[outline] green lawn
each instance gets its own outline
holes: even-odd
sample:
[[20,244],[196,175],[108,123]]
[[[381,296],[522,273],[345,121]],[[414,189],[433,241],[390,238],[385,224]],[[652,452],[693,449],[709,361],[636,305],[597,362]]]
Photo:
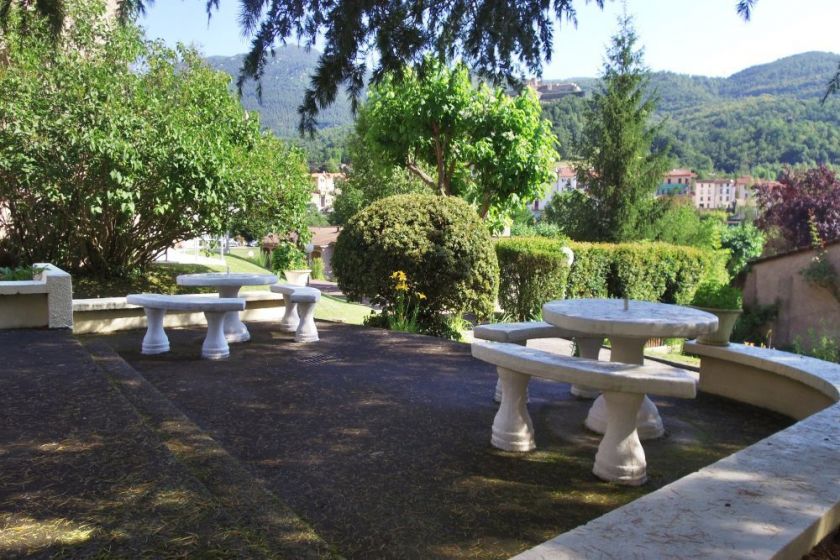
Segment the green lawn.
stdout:
[[338,297],[330,295],[322,295],[321,301],[316,307],[315,315],[317,319],[333,321],[354,324],[362,324],[364,318],[371,314],[371,308],[364,305],[348,302],[342,297]]

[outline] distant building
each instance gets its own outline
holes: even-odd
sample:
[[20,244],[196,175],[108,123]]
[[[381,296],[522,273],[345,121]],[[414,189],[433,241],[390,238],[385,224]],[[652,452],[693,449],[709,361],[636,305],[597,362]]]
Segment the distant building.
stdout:
[[313,183],[313,189],[311,193],[310,203],[314,205],[322,212],[328,212],[332,210],[334,204],[335,198],[338,193],[336,186],[336,181],[344,178],[344,174],[340,173],[332,173],[320,172],[320,173],[310,173]]
[[529,206],[532,212],[535,216],[539,216],[552,198],[556,194],[569,190],[573,190],[578,188],[575,170],[568,164],[559,163],[555,165],[555,181],[546,191],[542,198],[531,202]]
[[663,181],[657,189],[656,196],[688,196],[691,192],[697,175],[689,169],[681,169],[679,168],[670,170],[663,179]]
[[565,83],[557,82],[542,82],[536,79],[530,79],[527,85],[536,92],[541,102],[550,102],[570,95],[575,96],[583,96],[585,93],[578,84],[570,82]]
[[693,196],[695,207],[699,209],[712,209],[719,210],[734,211],[738,194],[739,188],[734,179],[709,179],[696,181]]
[[753,204],[753,187],[756,181],[752,177],[744,176],[735,179],[712,179],[696,181],[693,192],[693,200],[696,208],[703,209],[725,210],[729,212],[735,212],[737,208],[742,208]]
[[326,227],[309,227],[312,237],[310,243],[312,251],[309,254],[310,259],[320,258],[324,265],[324,271],[327,279],[333,279],[332,263],[331,263],[337,238],[340,230],[335,226],[330,226]]

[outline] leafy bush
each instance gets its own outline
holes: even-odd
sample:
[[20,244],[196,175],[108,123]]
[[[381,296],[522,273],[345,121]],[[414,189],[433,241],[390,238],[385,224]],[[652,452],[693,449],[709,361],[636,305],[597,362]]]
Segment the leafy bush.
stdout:
[[840,363],[840,340],[826,333],[818,333],[813,329],[808,329],[808,340],[803,341],[801,337],[797,337],[794,342],[793,346],[796,353],[805,355],[831,362]]
[[570,242],[569,246],[574,251],[575,259],[569,276],[567,297],[627,297],[634,299],[682,304],[689,303],[698,285],[705,280],[724,281],[728,279],[724,266],[726,254],[699,248],[647,242],[614,244]]
[[534,317],[544,302],[561,297],[626,297],[642,300],[686,304],[690,302],[698,285],[705,280],[724,281],[728,279],[724,266],[727,254],[703,249],[658,243],[631,243],[617,244],[568,242],[574,254],[574,262],[569,270],[560,250],[568,244],[561,240],[538,238],[514,238],[497,242],[497,251],[501,272],[499,301],[505,312],[519,320]]
[[562,229],[556,224],[541,221],[533,224],[514,223],[511,227],[511,236],[516,237],[540,237],[560,239],[567,239]]
[[297,270],[307,268],[306,254],[290,242],[282,242],[272,251],[271,264],[272,270],[277,273],[282,273],[287,270]]
[[723,249],[727,249],[730,254],[727,263],[727,270],[733,278],[746,269],[750,261],[760,256],[763,250],[765,238],[762,232],[753,225],[745,223],[739,226],[726,228],[721,234],[721,245]]
[[772,346],[772,334],[771,327],[772,323],[777,317],[779,308],[777,304],[765,305],[745,306],[742,313],[738,318],[736,322],[730,339],[734,342],[746,342],[768,346]]
[[715,309],[741,310],[742,306],[742,293],[739,289],[726,284],[711,282],[707,282],[702,284],[698,287],[692,300],[693,305],[699,307]]
[[424,294],[426,298],[420,308],[418,320],[424,332],[433,333],[445,331],[443,314],[472,312],[479,316],[488,316],[492,311],[497,290],[498,266],[492,242],[487,229],[470,206],[459,198],[411,194],[388,197],[375,202],[352,217],[339,235],[333,259],[333,269],[341,289],[349,298],[360,300],[366,297],[376,304],[392,307],[397,298],[391,275],[397,271],[405,271],[411,292]]
[[22,281],[33,280],[33,278],[44,270],[43,268],[28,266],[13,267],[15,268],[7,267],[0,267],[0,281]]
[[321,280],[325,279],[325,268],[324,263],[322,258],[313,258],[311,264],[311,277],[317,280]]
[[832,241],[840,238],[840,180],[834,172],[825,166],[803,171],[787,169],[780,174],[778,183],[761,184],[756,189],[756,199],[761,213],[755,225],[769,233],[778,228],[781,238],[789,248],[807,247],[812,237],[809,227],[811,223],[815,224],[819,237],[824,240]]
[[529,320],[538,316],[544,302],[565,297],[569,268],[566,255],[561,251],[563,244],[550,239],[538,237],[523,237],[499,240],[496,244],[496,252],[500,268],[499,302],[504,312],[519,321]]
[[161,43],[143,40],[137,27],[112,25],[93,2],[71,2],[66,7],[73,24],[63,31],[59,50],[34,21],[24,34],[12,23],[3,41],[3,61],[0,73],[0,196],[10,211],[0,222],[6,232],[5,245],[22,262],[51,262],[70,270],[105,276],[122,276],[143,268],[176,240],[224,232],[240,218],[249,223],[261,216],[258,234],[300,228],[310,188],[306,163],[302,153],[261,132],[259,119],[245,111],[229,90],[229,75],[211,70],[193,49],[167,49]]

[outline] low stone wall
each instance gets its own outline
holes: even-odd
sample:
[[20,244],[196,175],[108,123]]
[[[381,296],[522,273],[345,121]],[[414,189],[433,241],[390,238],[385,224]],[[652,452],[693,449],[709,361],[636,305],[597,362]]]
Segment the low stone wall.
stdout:
[[662,558],[731,559],[799,559],[840,525],[840,365],[788,353],[740,345],[717,347],[688,342],[684,351],[701,356],[700,390],[775,410],[801,420],[796,424],[734,454],[590,522],[514,557],[518,560]]
[[[805,346],[812,342],[812,335],[826,335],[840,339],[840,301],[826,288],[811,285],[801,273],[815,258],[816,252],[810,248],[756,260],[751,263],[744,285],[744,305],[778,305],[778,315],[772,324],[773,344],[777,346],[788,346],[800,339]],[[827,258],[836,269],[840,270],[840,240],[826,247]]]
[[[109,298],[79,299],[72,302],[74,322],[73,329],[76,334],[103,333],[147,327],[143,308],[127,304],[124,297]],[[249,292],[240,292],[240,296],[246,300],[246,309],[240,314],[243,321],[279,321],[283,314],[283,303],[282,296],[269,292],[257,291]],[[164,321],[164,327],[178,327],[198,325],[204,325],[206,321],[203,313],[181,312],[167,312]],[[209,298],[217,298],[219,294],[201,294]]]
[[70,274],[48,263],[35,263],[35,267],[45,269],[38,277],[29,281],[0,281],[0,329],[19,328],[71,328],[73,324],[72,293],[72,280]]

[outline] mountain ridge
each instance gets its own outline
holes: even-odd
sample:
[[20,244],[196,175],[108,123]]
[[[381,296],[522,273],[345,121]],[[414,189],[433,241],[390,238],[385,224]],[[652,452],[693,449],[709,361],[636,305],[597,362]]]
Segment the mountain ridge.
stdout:
[[[822,162],[840,165],[840,101],[831,98],[825,105],[819,104],[828,82],[840,66],[840,54],[820,51],[807,51],[745,68],[726,77],[712,77],[661,71],[651,72],[651,85],[659,97],[658,117],[666,122],[658,145],[670,144],[675,163],[697,169],[735,173],[763,166],[770,173],[782,165]],[[262,125],[279,136],[304,145],[310,154],[310,163],[317,167],[328,159],[334,162],[344,159],[343,136],[352,124],[353,118],[347,97],[340,91],[335,103],[318,115],[321,141],[302,141],[297,133],[298,117],[297,110],[320,54],[317,50],[288,45],[277,49],[275,57],[269,60],[263,80],[263,97],[260,103],[253,81],[245,85],[242,97],[244,108],[260,113]],[[560,158],[575,158],[574,148],[582,130],[582,117],[585,98],[567,97],[544,106],[544,114],[551,119],[560,140]],[[210,66],[236,78],[244,55],[205,57]],[[597,78],[578,77],[546,82],[575,81],[588,93],[597,85]]]

